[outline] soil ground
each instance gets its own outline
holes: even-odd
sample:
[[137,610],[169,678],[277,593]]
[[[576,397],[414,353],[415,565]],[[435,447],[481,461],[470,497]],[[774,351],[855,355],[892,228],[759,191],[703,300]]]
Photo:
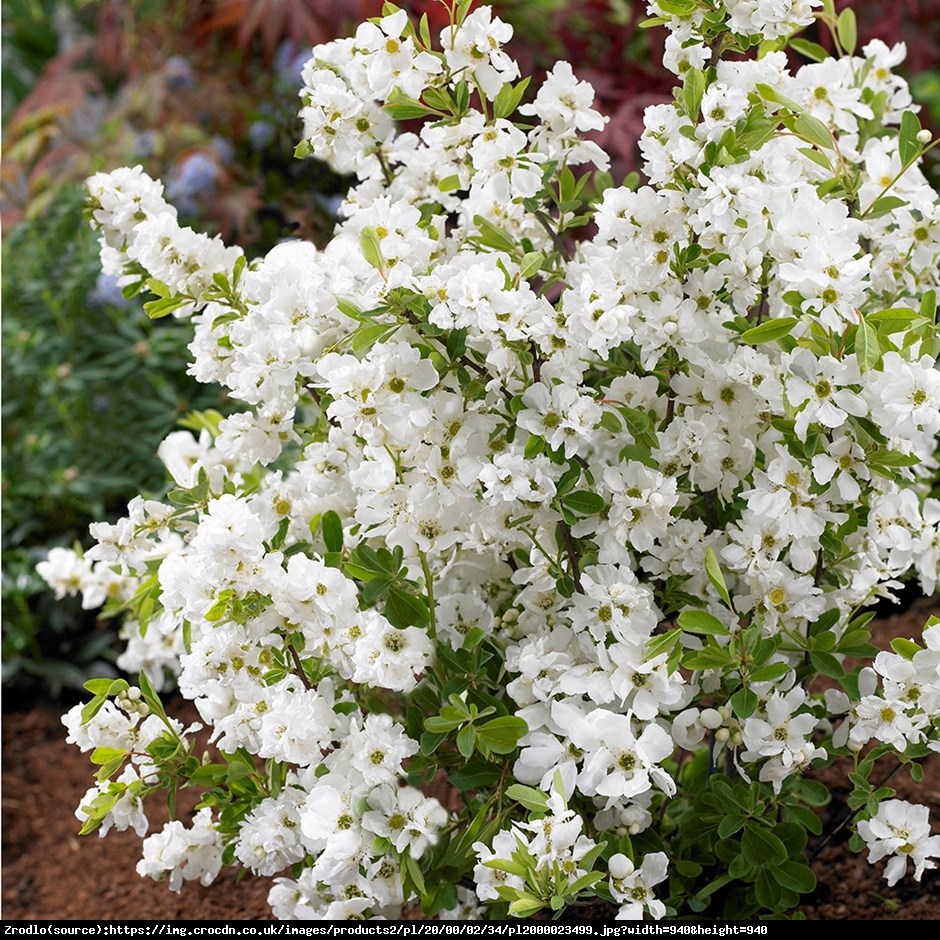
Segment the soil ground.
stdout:
[[[79,838],[74,810],[93,781],[87,757],[65,742],[65,730],[60,722],[61,708],[45,706],[2,715],[2,919],[99,919],[270,920],[266,899],[271,880],[250,877],[239,880],[231,870],[224,870],[215,884],[207,888],[188,881],[176,895],[164,884],[139,877],[134,869],[140,856],[140,839],[132,832],[111,832],[104,840],[94,835]],[[867,920],[940,920],[940,870],[927,871],[919,884],[909,876],[890,889],[882,877],[884,862],[871,867],[864,856],[849,852],[845,830],[820,851],[813,864],[819,886],[800,908],[808,919]],[[940,753],[926,761],[923,784],[915,786],[906,772],[897,774],[889,781],[901,797],[929,804],[935,832],[940,831]],[[875,643],[886,647],[892,636],[918,636],[930,611],[922,605],[916,610],[876,622]],[[844,813],[844,768],[835,766],[820,777],[834,791],[834,802],[824,810],[824,831],[835,828]],[[152,824],[159,826],[158,812],[148,812]],[[7,710],[15,704],[5,700]]]

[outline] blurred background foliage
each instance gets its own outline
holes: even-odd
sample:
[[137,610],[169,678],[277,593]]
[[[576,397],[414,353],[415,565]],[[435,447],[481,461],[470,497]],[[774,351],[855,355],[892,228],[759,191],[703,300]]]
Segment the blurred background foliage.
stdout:
[[[5,707],[80,686],[89,674],[102,674],[114,658],[114,630],[71,599],[57,603],[33,570],[50,546],[87,543],[87,526],[96,519],[116,519],[135,493],[161,494],[164,474],[155,456],[157,444],[190,409],[227,408],[221,391],[197,385],[186,376],[187,327],[171,319],[152,323],[99,274],[96,242],[82,220],[82,182],[90,173],[136,162],[162,180],[184,223],[222,236],[257,257],[288,236],[326,242],[347,183],[313,160],[293,160],[300,68],[313,44],[351,33],[363,18],[381,14],[381,0],[2,0],[2,164],[0,168],[0,219],[3,231],[2,410],[2,652]],[[643,110],[650,104],[669,100],[673,78],[659,67],[663,35],[638,28],[646,13],[644,0],[495,0],[496,13],[517,28],[511,50],[525,72],[538,75],[562,57],[597,90],[597,105],[611,120],[599,138],[620,177],[637,168]],[[908,44],[906,74],[931,126],[940,127],[940,0],[867,0],[855,3],[862,37]],[[427,12],[434,32],[447,24],[446,8],[435,0],[400,2],[415,17]],[[937,161],[929,170],[938,182]]]

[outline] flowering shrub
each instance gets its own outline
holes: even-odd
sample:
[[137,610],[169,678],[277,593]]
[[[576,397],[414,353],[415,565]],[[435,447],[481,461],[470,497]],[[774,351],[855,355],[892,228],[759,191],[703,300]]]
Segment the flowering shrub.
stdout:
[[[665,62],[680,78],[673,103],[648,108],[642,146],[649,186],[614,186],[603,150],[583,136],[604,126],[588,86],[562,61],[525,102],[528,81],[502,48],[511,31],[488,9],[459,0],[438,37],[391,5],[349,39],[317,46],[303,70],[301,156],[313,155],[358,178],[327,248],[288,241],[249,265],[240,251],[180,226],[158,183],[131,168],[88,181],[104,269],[151,296],[149,314],[193,317],[192,374],[225,387],[248,408],[225,419],[207,412],[199,437],[176,431],[159,448],[175,486],[165,502],[136,498],[119,524],[93,526],[98,543],[81,561],[51,557],[42,570],[51,583],[91,590],[110,580],[137,627],[121,662],[141,679],[91,681],[92,700],[65,716],[70,736],[101,769],[78,811],[85,831],[147,827],[145,795],[195,786],[203,795],[190,826],[177,819],[144,840],[140,874],[210,883],[225,864],[276,877],[269,900],[278,918],[396,917],[410,904],[444,917],[521,916],[607,902],[620,918],[781,914],[815,885],[804,851],[828,792],[804,773],[848,754],[855,840],[894,882],[913,860],[917,878],[939,852],[926,813],[870,780],[876,759],[889,753],[918,780],[923,756],[939,748],[940,622],[880,653],[871,646],[866,608],[914,575],[932,593],[940,575],[940,502],[927,496],[940,427],[936,294],[940,207],[917,166],[930,145],[897,67],[905,50],[873,41],[857,52],[853,15],[821,0],[767,4],[657,0],[649,10],[670,29]],[[156,695],[169,673],[198,710],[220,754],[204,756]],[[832,32],[836,57],[796,33],[816,18]],[[787,47],[812,61],[791,73]]]

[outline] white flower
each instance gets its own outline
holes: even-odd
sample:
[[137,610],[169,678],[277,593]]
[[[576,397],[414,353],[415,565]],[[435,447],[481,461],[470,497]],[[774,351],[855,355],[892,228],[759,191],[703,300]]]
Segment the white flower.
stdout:
[[223,844],[221,835],[214,827],[210,809],[204,808],[197,812],[189,829],[180,820],[174,820],[166,824],[161,832],[149,836],[143,843],[143,856],[136,866],[138,874],[159,880],[169,874],[169,889],[179,893],[183,881],[198,880],[204,886],[211,884],[221,869]]
[[37,564],[36,571],[54,590],[56,599],[61,599],[68,595],[73,596],[83,589],[84,584],[91,577],[92,569],[91,562],[85,557],[80,556],[70,549],[57,547],[49,550],[45,560]]
[[510,40],[513,33],[512,27],[492,15],[492,7],[482,6],[470,13],[459,27],[448,27],[441,34],[440,38],[446,62],[451,70],[467,80],[475,79],[488,97],[494,98],[504,84],[518,77],[519,71],[517,64],[501,49],[502,44]]
[[645,855],[640,869],[635,869],[631,860],[621,853],[614,854],[609,861],[610,883],[611,896],[621,905],[616,920],[642,920],[646,910],[654,920],[662,919],[666,912],[665,903],[655,898],[651,889],[666,878],[668,869],[668,858],[664,851]]
[[447,824],[448,813],[435,798],[426,797],[414,787],[398,787],[382,784],[371,791],[368,797],[369,808],[362,816],[362,827],[376,835],[388,839],[399,853],[408,850],[412,858],[420,858],[428,848],[437,843],[440,831]]
[[259,875],[270,876],[303,859],[306,851],[300,840],[299,804],[303,801],[304,793],[300,788],[286,787],[277,798],[268,798],[259,803],[246,818],[239,831],[235,854],[241,863]]
[[869,848],[868,862],[874,863],[885,857],[890,856],[884,875],[888,885],[894,885],[906,872],[909,859],[914,865],[914,877],[919,882],[925,869],[937,868],[937,864],[931,857],[940,856],[940,836],[930,836],[929,807],[902,800],[892,799],[881,803],[875,816],[858,824],[858,831]]
[[116,789],[123,789],[118,798],[101,822],[98,833],[103,838],[113,827],[117,832],[132,828],[140,838],[146,835],[149,825],[141,797],[130,788],[141,779],[134,765],[128,764],[120,775],[114,782],[104,781],[98,783],[87,791],[75,812],[76,818],[83,823],[91,816],[94,803],[101,798],[113,793]]
[[607,805],[644,793],[655,785],[669,795],[675,794],[675,782],[658,764],[672,753],[673,743],[669,734],[656,724],[648,723],[639,735],[634,735],[632,712],[622,715],[599,708],[588,713],[583,720],[567,730],[572,741],[585,752],[583,768],[578,778],[578,788],[588,796],[600,795],[607,798]]

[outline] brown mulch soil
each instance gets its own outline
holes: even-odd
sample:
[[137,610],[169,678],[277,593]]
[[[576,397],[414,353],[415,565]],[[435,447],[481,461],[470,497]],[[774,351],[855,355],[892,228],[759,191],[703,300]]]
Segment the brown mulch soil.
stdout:
[[[46,707],[2,716],[2,919],[108,919],[265,920],[271,917],[266,899],[271,880],[251,877],[239,880],[227,869],[209,888],[187,881],[176,895],[164,884],[139,877],[134,869],[140,856],[140,839],[131,831],[79,837],[74,810],[93,781],[88,757],[66,743],[59,709]],[[909,876],[890,889],[882,878],[883,862],[871,867],[864,856],[849,852],[845,830],[821,850],[813,865],[819,884],[801,909],[809,919],[890,919],[923,920],[940,919],[940,870],[928,871],[919,884]],[[930,805],[935,832],[940,828],[940,753],[927,760],[923,783],[916,786],[905,771],[894,775],[890,781],[900,797]],[[930,610],[922,608],[875,623],[875,643],[885,647],[893,636],[918,636]],[[834,793],[833,803],[823,811],[826,831],[836,827],[844,815],[845,768],[837,765],[818,775]],[[156,808],[148,813],[153,828],[163,823]]]

